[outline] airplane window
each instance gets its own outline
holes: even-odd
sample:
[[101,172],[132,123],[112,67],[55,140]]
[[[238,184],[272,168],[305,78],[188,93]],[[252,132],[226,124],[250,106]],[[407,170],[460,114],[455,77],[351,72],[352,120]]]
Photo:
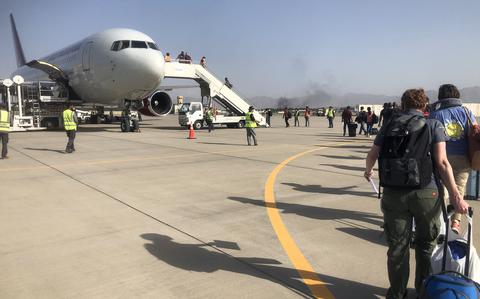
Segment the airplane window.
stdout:
[[124,41],[120,41],[119,51],[120,50],[121,50],[129,47],[130,43],[130,41],[126,40],[122,40]]
[[132,43],[131,47],[134,48],[147,48],[147,44],[143,41],[132,41]]
[[111,50],[114,51],[118,51],[119,47],[120,41],[115,41],[112,45]]
[[150,48],[155,50],[159,50],[156,44],[152,42],[147,42],[147,43]]

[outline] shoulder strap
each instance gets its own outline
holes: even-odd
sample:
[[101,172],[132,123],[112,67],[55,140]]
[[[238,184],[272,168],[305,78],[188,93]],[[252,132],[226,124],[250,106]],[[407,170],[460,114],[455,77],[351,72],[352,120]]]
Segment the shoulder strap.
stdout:
[[462,107],[467,117],[467,139],[470,133],[471,128],[473,125],[472,119],[470,118],[470,114],[468,109],[464,106]]
[[468,121],[469,126],[472,126],[473,124],[472,120],[471,120],[469,111],[464,105],[463,108],[466,114]]

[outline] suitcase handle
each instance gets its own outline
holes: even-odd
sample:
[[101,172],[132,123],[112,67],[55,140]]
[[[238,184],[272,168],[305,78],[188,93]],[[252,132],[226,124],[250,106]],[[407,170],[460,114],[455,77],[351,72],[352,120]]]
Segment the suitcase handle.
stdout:
[[[446,229],[445,234],[444,247],[442,263],[442,272],[455,272],[453,271],[445,271],[446,265],[446,257],[448,244],[449,220],[448,215],[453,214],[454,210],[453,205],[448,205],[446,208],[442,197],[442,204]],[[470,252],[471,246],[472,224],[470,220],[468,224],[467,243],[467,248],[465,264],[464,276],[469,277]],[[468,211],[469,218],[473,218],[473,208],[469,206]]]

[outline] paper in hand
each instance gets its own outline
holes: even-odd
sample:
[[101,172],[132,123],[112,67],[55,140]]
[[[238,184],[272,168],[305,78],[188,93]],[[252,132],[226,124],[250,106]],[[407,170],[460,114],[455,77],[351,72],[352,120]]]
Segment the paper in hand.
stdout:
[[374,182],[372,178],[371,177],[369,181],[372,187],[376,194],[380,194],[379,193],[378,189]]

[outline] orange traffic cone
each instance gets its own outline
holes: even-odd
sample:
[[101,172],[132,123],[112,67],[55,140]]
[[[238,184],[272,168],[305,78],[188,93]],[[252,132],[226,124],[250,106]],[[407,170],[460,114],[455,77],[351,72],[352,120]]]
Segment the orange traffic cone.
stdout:
[[196,139],[195,134],[195,130],[194,132],[193,126],[191,123],[190,125],[188,139]]

